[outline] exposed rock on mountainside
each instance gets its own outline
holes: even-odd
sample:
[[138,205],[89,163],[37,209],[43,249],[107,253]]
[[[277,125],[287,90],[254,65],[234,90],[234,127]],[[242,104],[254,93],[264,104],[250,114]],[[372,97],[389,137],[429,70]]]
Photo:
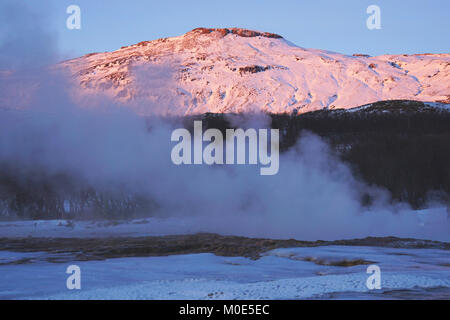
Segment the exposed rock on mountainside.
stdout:
[[283,38],[279,35],[275,34],[266,32],[262,32],[249,30],[238,28],[230,28],[232,29],[224,28],[219,28],[221,29],[213,28],[197,28],[191,31],[192,32],[197,32],[203,34],[207,34],[213,32],[218,32],[223,36],[225,36],[229,34],[235,34],[242,37],[256,37],[260,36],[270,38]]

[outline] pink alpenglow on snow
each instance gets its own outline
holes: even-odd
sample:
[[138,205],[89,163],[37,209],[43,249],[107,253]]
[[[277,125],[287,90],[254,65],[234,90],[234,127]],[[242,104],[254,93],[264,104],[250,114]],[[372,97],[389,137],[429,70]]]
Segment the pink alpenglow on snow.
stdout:
[[112,52],[94,53],[61,63],[60,67],[68,68],[80,85],[80,95],[104,93],[121,102],[125,102],[138,113],[144,115],[157,114],[180,115],[198,114],[207,112],[224,113],[256,112],[285,113],[302,113],[327,108],[351,108],[382,100],[401,99],[448,103],[450,98],[450,54],[385,55],[372,57],[363,54],[347,55],[316,49],[306,49],[295,45],[276,34],[239,29],[217,29],[197,28],[181,36],[141,42]]

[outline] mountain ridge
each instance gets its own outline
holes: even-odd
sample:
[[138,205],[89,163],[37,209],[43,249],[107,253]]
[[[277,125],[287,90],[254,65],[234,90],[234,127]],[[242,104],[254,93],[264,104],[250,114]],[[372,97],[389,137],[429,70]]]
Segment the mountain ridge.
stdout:
[[181,36],[140,42],[112,52],[90,54],[63,62],[58,66],[69,70],[79,84],[81,95],[102,92],[121,102],[126,103],[140,114],[147,115],[154,113],[184,115],[206,113],[242,113],[260,111],[274,113],[301,113],[324,109],[351,108],[383,100],[410,100],[450,103],[450,54],[383,55],[375,57],[359,54],[351,56],[318,49],[304,49],[293,44],[277,34],[237,28],[197,28]]

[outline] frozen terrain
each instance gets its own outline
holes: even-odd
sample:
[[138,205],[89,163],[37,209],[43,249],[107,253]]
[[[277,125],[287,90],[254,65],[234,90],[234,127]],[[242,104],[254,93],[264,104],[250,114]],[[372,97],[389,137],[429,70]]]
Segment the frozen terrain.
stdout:
[[140,114],[171,114],[184,115],[211,112],[219,113],[264,111],[273,113],[296,112],[301,113],[326,108],[351,108],[382,100],[404,99],[433,102],[450,102],[450,54],[385,55],[374,57],[358,54],[352,56],[316,49],[306,49],[295,45],[277,35],[240,29],[210,29],[200,28],[177,37],[146,41],[111,52],[89,54],[60,64],[63,69],[68,69],[82,89],[74,95],[81,100],[87,94],[105,93],[120,102],[125,102]]
[[[192,223],[181,228],[183,221],[146,218],[128,221],[69,222],[64,220],[20,221],[1,222],[0,227],[0,299],[348,299],[450,299],[450,244],[445,242],[387,237],[329,241],[310,241],[259,239],[209,234],[193,234],[200,230]],[[423,226],[442,221],[445,209],[429,209],[416,212],[419,224]],[[70,290],[66,289],[67,267],[74,264],[81,268],[81,290]],[[373,264],[381,267],[381,290],[369,290],[366,285],[368,266]],[[448,239],[449,233],[444,231],[440,238]]]
[[[162,257],[122,258],[99,261],[76,261],[68,263],[33,262],[33,258],[47,253],[21,253],[0,251],[0,299],[279,299],[342,298],[407,298],[408,294],[415,293],[414,298],[423,299],[431,298],[450,299],[450,255],[448,251],[435,249],[403,249],[368,247],[328,246],[311,248],[292,248],[271,250],[257,260],[239,257],[221,257],[206,253],[202,254],[175,255]],[[66,268],[73,263],[81,268],[81,290],[67,290],[66,285]],[[366,273],[367,266],[372,263],[381,267],[381,290],[369,291],[365,284],[370,275]],[[21,263],[26,256],[30,258],[28,263]],[[348,266],[341,266],[343,261],[347,262]]]

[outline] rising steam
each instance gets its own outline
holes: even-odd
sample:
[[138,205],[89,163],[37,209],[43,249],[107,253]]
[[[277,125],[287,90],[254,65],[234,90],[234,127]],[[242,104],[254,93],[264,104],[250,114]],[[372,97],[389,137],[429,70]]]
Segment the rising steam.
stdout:
[[[23,10],[10,11],[17,19],[3,20],[0,51],[0,163],[12,165],[24,174],[37,167],[48,173],[63,173],[75,178],[76,183],[115,193],[142,195],[153,201],[155,205],[149,214],[164,218],[174,218],[179,229],[194,227],[198,231],[266,237],[308,239],[331,239],[390,235],[449,240],[449,221],[444,217],[436,223],[421,225],[419,217],[405,205],[391,206],[386,192],[369,187],[354,178],[350,169],[331,153],[326,143],[313,134],[304,134],[295,147],[280,155],[280,170],[275,176],[260,176],[257,166],[241,165],[231,166],[174,166],[170,157],[173,144],[169,139],[173,130],[182,124],[156,115],[148,118],[139,117],[124,105],[119,105],[105,97],[97,96],[78,102],[73,98],[74,85],[69,77],[48,67],[33,63],[33,57],[42,55],[47,63],[54,61],[49,59],[57,54],[47,49],[55,47],[54,40],[47,31],[31,29],[22,32]],[[245,128],[267,127],[267,118],[260,116],[249,118],[244,116],[230,119],[233,124]],[[360,202],[365,193],[370,193],[375,200],[371,207],[364,207]],[[141,101],[141,108],[158,108]],[[22,49],[25,42],[28,50]],[[28,42],[29,37],[37,41]]]

